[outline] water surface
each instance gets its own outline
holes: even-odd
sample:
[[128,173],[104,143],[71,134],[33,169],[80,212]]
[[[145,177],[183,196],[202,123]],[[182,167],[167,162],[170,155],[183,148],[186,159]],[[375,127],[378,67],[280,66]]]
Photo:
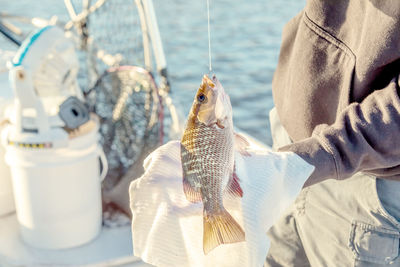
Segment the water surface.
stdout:
[[[272,77],[278,60],[282,29],[285,23],[300,11],[305,4],[305,0],[289,0],[285,1],[271,0],[253,0],[249,1],[239,0],[210,0],[212,60],[213,72],[217,75],[231,99],[234,115],[234,124],[267,144],[271,144],[271,139],[269,131],[268,114],[273,105],[271,86]],[[204,73],[208,73],[208,45],[206,0],[153,0],[165,51],[173,96],[179,104],[183,114],[187,114]],[[0,11],[19,15],[49,18],[53,15],[57,15],[62,21],[68,21],[68,16],[63,1],[45,0],[38,1],[22,0],[18,1],[0,0]],[[0,36],[0,49],[16,49],[13,45]],[[135,1],[126,1],[130,6]]]

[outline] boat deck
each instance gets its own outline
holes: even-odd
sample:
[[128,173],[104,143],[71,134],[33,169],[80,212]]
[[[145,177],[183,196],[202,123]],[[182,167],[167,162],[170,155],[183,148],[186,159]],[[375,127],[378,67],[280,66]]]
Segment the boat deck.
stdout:
[[24,243],[19,234],[19,229],[16,214],[11,214],[0,217],[0,266],[57,266],[108,266],[141,267],[148,267],[153,266],[143,262],[140,258],[133,256],[131,226],[114,227],[116,228],[103,227],[99,236],[91,242],[85,245],[70,249],[54,250],[37,249],[29,246]]

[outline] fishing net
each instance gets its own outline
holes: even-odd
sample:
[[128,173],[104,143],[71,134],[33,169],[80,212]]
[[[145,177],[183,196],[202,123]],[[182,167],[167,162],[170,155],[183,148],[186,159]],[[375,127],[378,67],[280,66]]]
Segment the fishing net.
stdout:
[[77,14],[83,14],[80,19],[74,22],[70,22],[67,26],[78,37],[77,42],[80,52],[81,70],[81,74],[78,78],[82,87],[85,91],[93,86],[102,74],[106,72],[108,68],[125,65],[144,66],[143,45],[141,29],[138,11],[134,1],[127,2],[123,0],[72,0],[70,3]]
[[117,185],[123,176],[134,163],[143,160],[148,153],[164,142],[164,132],[169,132],[172,126],[170,112],[164,108],[164,99],[168,99],[165,92],[161,97],[161,90],[157,84],[157,77],[150,71],[154,66],[145,66],[144,51],[150,47],[144,47],[140,16],[137,5],[138,1],[112,0],[85,1],[73,0],[72,3],[77,13],[88,12],[86,16],[74,24],[74,31],[79,37],[80,58],[82,71],[79,80],[87,98],[90,107],[100,118],[101,143],[109,161],[109,171],[103,184],[105,190],[110,190]]
[[163,116],[162,105],[158,90],[153,78],[149,72],[139,67],[129,66],[123,66],[121,67],[108,69],[106,73],[100,78],[93,89],[94,93],[88,100],[94,111],[100,118],[100,125],[101,142],[109,164],[109,170],[107,178],[103,184],[106,190],[112,188],[133,164],[144,156],[141,154],[147,154],[163,142]]

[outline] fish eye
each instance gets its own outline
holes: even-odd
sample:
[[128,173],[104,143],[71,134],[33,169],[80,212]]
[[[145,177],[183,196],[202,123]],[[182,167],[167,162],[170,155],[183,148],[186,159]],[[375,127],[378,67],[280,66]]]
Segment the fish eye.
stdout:
[[206,96],[202,93],[197,96],[197,100],[201,103],[205,101],[206,100]]

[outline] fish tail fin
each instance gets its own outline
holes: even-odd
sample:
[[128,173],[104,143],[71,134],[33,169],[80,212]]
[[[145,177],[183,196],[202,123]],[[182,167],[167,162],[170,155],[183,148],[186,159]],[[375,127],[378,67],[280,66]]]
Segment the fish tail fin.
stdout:
[[203,218],[203,248],[204,254],[207,254],[213,249],[221,244],[233,243],[245,241],[245,234],[241,227],[228,212],[224,209],[223,211],[217,214],[209,215],[205,215]]

